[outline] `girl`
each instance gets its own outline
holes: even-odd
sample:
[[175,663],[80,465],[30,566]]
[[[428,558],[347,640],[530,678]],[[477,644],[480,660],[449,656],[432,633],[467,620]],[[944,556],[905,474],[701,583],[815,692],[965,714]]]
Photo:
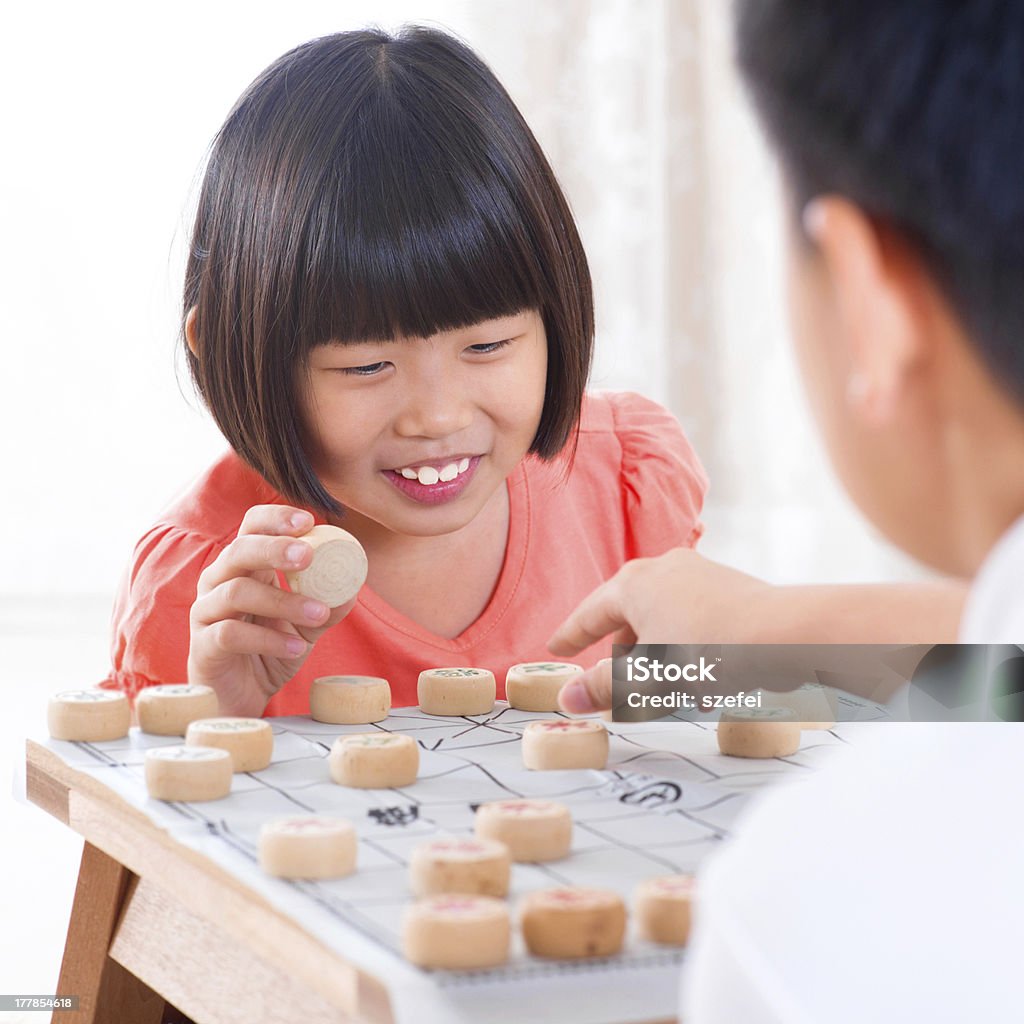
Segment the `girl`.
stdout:
[[[322,674],[364,674],[388,677],[396,705],[415,703],[418,671],[439,665],[482,665],[501,679],[511,663],[544,657],[546,639],[569,610],[628,559],[696,543],[706,476],[673,417],[652,402],[630,394],[584,395],[593,341],[592,295],[587,263],[567,202],[533,135],[493,74],[467,47],[439,31],[411,27],[394,36],[376,30],[336,34],[297,47],[269,66],[240,97],[213,143],[198,207],[185,281],[183,330],[193,382],[232,447],[140,541],[116,604],[113,670],[107,683],[134,693],[143,685],[187,679],[216,688],[224,714],[307,714],[309,681]],[[341,525],[362,541],[370,565],[367,583],[354,604],[333,610],[280,587],[279,572],[308,565],[310,548],[293,540],[321,521]],[[604,642],[579,658],[586,667],[610,652]]]

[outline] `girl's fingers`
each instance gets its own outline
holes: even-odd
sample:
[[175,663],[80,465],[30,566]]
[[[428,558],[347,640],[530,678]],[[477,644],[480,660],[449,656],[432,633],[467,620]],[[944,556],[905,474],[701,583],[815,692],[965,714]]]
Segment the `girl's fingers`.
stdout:
[[227,546],[213,562],[203,570],[198,580],[197,593],[202,596],[229,580],[263,571],[291,571],[307,567],[312,560],[313,550],[311,545],[293,537],[249,534],[239,536]]
[[202,661],[209,663],[224,657],[232,658],[239,655],[254,655],[283,660],[290,660],[302,657],[307,653],[309,645],[302,637],[278,631],[265,626],[236,619],[224,619],[204,628],[198,635],[197,649],[193,653]]
[[316,636],[337,624],[349,614],[357,604],[358,598],[354,597],[349,601],[331,610],[328,618],[316,632]]
[[287,505],[257,505],[248,509],[238,530],[238,535],[253,534],[299,536],[311,530],[314,524],[313,516],[307,511]]
[[325,603],[294,593],[285,591],[271,584],[262,582],[249,576],[235,576],[197,598],[191,609],[191,623],[199,626],[212,624],[225,619],[235,619],[250,616],[273,620],[283,620],[296,626],[317,627],[326,624],[331,612]]
[[329,610],[330,614],[317,625],[305,625],[297,622],[293,624],[300,635],[312,645],[316,643],[320,636],[343,619],[355,606],[358,601],[354,598],[345,604]]

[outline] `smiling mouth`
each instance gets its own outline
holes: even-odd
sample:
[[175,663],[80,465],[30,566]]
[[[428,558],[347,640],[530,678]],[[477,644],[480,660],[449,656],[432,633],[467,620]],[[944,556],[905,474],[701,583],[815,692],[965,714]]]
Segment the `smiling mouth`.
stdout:
[[384,471],[385,478],[408,498],[422,505],[435,506],[457,500],[472,484],[476,471],[484,455],[454,457],[447,460],[413,465]]
[[469,456],[438,465],[424,465],[404,467],[391,471],[407,480],[415,480],[421,485],[428,487],[450,482],[468,471],[472,461]]

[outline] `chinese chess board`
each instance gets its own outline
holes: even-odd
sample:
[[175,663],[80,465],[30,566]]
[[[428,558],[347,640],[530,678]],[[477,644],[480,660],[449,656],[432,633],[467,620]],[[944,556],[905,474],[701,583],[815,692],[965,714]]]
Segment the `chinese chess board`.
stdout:
[[[513,904],[527,891],[557,885],[595,886],[617,890],[629,904],[638,882],[660,874],[691,872],[728,837],[735,820],[754,790],[785,777],[805,775],[849,739],[851,724],[828,731],[804,731],[800,751],[788,758],[748,761],[718,753],[714,721],[665,720],[643,723],[609,723],[610,751],[607,769],[536,772],[522,768],[521,732],[529,722],[560,716],[518,711],[499,701],[490,714],[471,718],[428,717],[416,707],[395,709],[385,721],[373,726],[332,726],[301,717],[272,719],[275,744],[273,763],[264,771],[235,775],[229,798],[196,804],[155,802],[147,797],[142,770],[146,749],[182,740],[144,734],[133,728],[128,738],[104,743],[45,742],[71,766],[103,782],[185,844],[200,849],[301,922],[340,954],[377,968],[392,961],[395,984],[414,975],[455,997],[460,988],[503,987],[533,979],[578,993],[584,979],[594,1008],[603,1003],[594,984],[629,984],[631,971],[650,989],[675,994],[683,951],[642,942],[630,933],[620,956],[596,961],[546,961],[529,956],[516,936],[510,961],[496,970],[466,972],[420,971],[401,959],[400,918],[409,899],[408,864],[412,847],[430,836],[472,834],[475,806],[488,800],[539,797],[565,802],[575,819],[571,856],[548,864],[514,864],[509,898]],[[347,878],[324,882],[288,882],[264,876],[255,863],[259,827],[268,819],[305,813],[339,815],[353,820],[359,837],[358,871]],[[379,729],[410,734],[421,747],[420,777],[409,788],[387,790],[345,789],[329,780],[327,754],[336,736]],[[577,998],[564,1003],[575,1011],[564,1020],[598,1021]],[[674,1005],[651,1007],[651,1013],[674,1014]]]

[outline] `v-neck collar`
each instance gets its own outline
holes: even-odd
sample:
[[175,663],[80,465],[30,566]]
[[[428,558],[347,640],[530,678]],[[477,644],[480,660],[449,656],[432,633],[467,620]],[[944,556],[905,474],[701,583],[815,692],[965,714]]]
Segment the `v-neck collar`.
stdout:
[[359,606],[395,631],[445,652],[460,653],[474,648],[501,622],[517,591],[524,572],[529,541],[530,523],[530,495],[524,461],[519,463],[506,482],[509,505],[508,534],[505,555],[496,586],[487,605],[478,618],[457,636],[449,639],[436,635],[392,607],[368,586],[363,587],[357,600]]

